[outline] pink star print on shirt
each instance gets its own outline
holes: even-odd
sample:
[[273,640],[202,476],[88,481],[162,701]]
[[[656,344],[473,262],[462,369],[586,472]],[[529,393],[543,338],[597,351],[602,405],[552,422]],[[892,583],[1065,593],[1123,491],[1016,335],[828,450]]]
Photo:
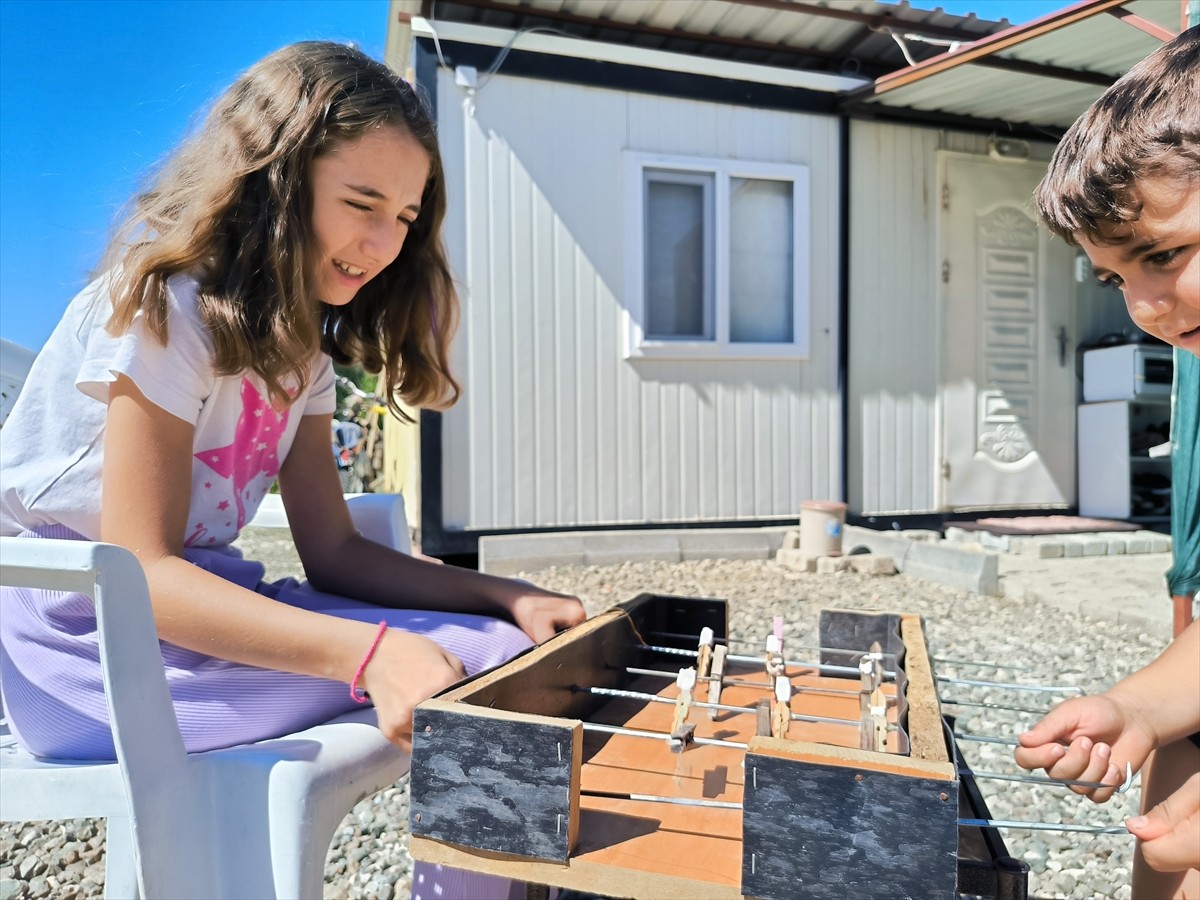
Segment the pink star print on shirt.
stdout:
[[[215,527],[226,526],[233,528],[233,524],[223,512],[228,509],[230,491],[237,510],[236,530],[240,530],[247,520],[247,505],[252,504],[254,509],[280,470],[278,446],[288,420],[288,410],[277,411],[249,379],[243,379],[241,386],[242,409],[236,424],[233,442],[228,445],[195,453],[195,458],[229,481],[224,485],[213,485],[225,497],[211,506],[206,503],[194,504],[193,512],[202,515],[204,509],[221,521],[212,523]],[[185,544],[215,543],[217,539],[203,521],[193,521]]]

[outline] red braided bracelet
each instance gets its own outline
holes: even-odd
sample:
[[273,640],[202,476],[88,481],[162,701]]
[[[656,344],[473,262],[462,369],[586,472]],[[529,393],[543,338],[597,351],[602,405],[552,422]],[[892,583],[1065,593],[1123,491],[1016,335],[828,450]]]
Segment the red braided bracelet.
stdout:
[[375,652],[388,628],[388,622],[381,621],[375,637],[362,661],[359,665],[350,684],[350,694],[355,701],[361,704],[367,702],[368,696],[365,692],[360,693],[357,685],[366,667],[372,658]]

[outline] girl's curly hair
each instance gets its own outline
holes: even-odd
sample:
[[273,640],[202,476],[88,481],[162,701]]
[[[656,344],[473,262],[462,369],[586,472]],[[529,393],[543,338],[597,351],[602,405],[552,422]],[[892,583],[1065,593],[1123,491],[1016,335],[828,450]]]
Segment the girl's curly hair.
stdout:
[[[169,158],[149,189],[135,197],[107,252],[103,267],[114,271],[113,310],[107,329],[116,335],[128,329],[139,309],[159,341],[167,342],[167,279],[178,272],[193,273],[199,282],[199,311],[213,342],[217,372],[225,375],[250,369],[262,377],[276,403],[287,403],[292,392],[307,385],[312,356],[320,348],[340,363],[359,363],[370,372],[383,372],[391,411],[408,420],[399,403],[443,408],[456,402],[462,390],[449,369],[449,346],[458,322],[459,303],[440,236],[448,200],[433,120],[411,86],[384,65],[352,47],[332,42],[301,42],[276,51],[250,68],[216,101],[202,128]],[[360,290],[351,304],[335,307],[316,303],[306,268],[311,242],[311,198],[308,174],[312,159],[383,126],[403,129],[423,147],[430,163],[419,215],[409,230],[398,258]]]

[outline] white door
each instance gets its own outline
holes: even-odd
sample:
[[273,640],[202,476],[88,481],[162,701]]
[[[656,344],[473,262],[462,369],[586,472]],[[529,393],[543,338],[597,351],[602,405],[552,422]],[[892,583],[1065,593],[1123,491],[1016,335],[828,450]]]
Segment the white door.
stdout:
[[945,510],[1059,507],[1073,505],[1075,494],[1075,390],[1072,249],[1037,225],[1030,200],[1045,164],[997,161],[984,157],[946,153],[941,155],[942,187],[939,244],[942,254],[943,365],[941,414],[942,458],[940,507]]

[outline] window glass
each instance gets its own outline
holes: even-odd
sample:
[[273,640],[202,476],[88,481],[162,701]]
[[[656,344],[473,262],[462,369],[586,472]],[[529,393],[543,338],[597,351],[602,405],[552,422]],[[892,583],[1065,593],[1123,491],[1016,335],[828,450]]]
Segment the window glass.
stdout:
[[646,175],[645,240],[644,244],[646,336],[657,339],[685,338],[713,340],[712,265],[710,214],[712,175],[648,171]]
[[790,181],[738,178],[730,178],[730,341],[746,343],[786,343],[794,340],[793,186]]

